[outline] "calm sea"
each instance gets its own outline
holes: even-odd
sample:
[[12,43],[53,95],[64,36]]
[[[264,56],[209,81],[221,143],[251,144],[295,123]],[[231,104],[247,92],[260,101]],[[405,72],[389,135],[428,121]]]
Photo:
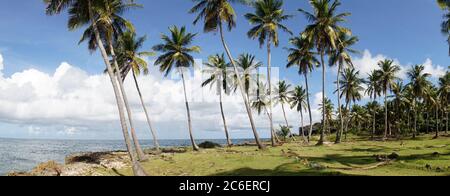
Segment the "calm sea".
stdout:
[[[31,171],[37,164],[51,160],[54,160],[60,163],[64,163],[65,157],[71,154],[82,152],[115,151],[118,150],[124,150],[125,148],[123,141],[119,140],[110,141],[100,140],[99,141],[93,140],[34,140],[12,139],[0,139],[0,176],[12,171]],[[177,147],[190,146],[190,140],[161,140],[160,143],[162,147]],[[142,146],[145,148],[153,147],[151,139],[145,141],[141,141]],[[246,139],[234,140],[232,143],[239,144],[252,140]],[[208,140],[221,144],[226,144],[226,140]],[[200,143],[206,141],[206,140],[199,140],[196,142]]]

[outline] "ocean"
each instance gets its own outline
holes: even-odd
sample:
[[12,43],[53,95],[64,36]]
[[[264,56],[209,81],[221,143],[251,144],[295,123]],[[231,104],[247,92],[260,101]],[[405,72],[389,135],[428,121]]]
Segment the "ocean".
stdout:
[[[65,157],[74,153],[87,152],[126,150],[123,140],[40,140],[18,139],[0,139],[0,176],[3,176],[12,171],[18,172],[31,170],[40,163],[52,160],[56,161],[61,164],[64,163]],[[159,144],[163,147],[182,147],[191,145],[190,140],[161,140]],[[143,140],[141,143],[143,148],[149,148],[153,147],[153,142],[150,140]],[[226,140],[197,140],[198,144],[205,141],[210,141],[221,144],[226,144]],[[233,144],[241,144],[252,140],[250,139],[242,139],[238,140],[233,140]]]

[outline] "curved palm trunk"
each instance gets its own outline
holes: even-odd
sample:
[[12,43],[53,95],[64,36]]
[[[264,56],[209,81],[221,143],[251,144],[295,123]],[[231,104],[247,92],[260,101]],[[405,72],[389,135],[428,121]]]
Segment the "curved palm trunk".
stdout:
[[312,114],[310,102],[310,97],[309,90],[308,77],[306,73],[304,73],[306,87],[307,95],[308,109],[310,124],[308,135],[308,143],[310,142],[312,135],[313,127]]
[[[270,34],[267,42],[267,46],[268,64],[267,74],[268,82],[268,91],[269,103],[269,107],[268,112],[270,116],[272,116],[273,111],[272,98],[272,92],[271,73],[271,44]],[[272,117],[270,120],[270,127],[273,131],[274,128],[273,121]],[[274,137],[273,136],[271,140],[272,142],[272,146],[276,146],[276,142]]]
[[300,127],[301,131],[300,135],[303,137],[303,138],[305,142],[308,142],[308,140],[304,130],[304,123],[303,116],[303,112],[301,109],[300,113],[301,119],[300,118],[301,124],[301,129]]
[[141,104],[144,110],[144,112],[146,116],[147,122],[151,131],[154,145],[157,151],[161,150],[160,149],[160,146],[156,135],[156,131],[153,125],[149,114],[145,105],[141,91],[137,80],[136,75],[134,71],[132,71],[133,75],[133,77],[138,94],[140,98]]
[[256,144],[257,144],[259,149],[263,149],[266,147],[262,143],[259,137],[259,135],[256,129],[256,125],[255,125],[251,109],[249,104],[249,100],[246,98],[245,91],[243,87],[239,72],[235,62],[227,45],[225,41],[222,24],[219,24],[221,40],[228,57],[234,68],[234,71],[237,77],[237,81],[239,89],[241,92],[249,119],[252,129],[255,139]]
[[230,138],[227,126],[226,118],[224,112],[222,97],[222,90],[219,90],[220,102],[220,106],[222,118],[224,126],[224,129],[227,141],[227,145],[230,147],[232,146],[232,142]]
[[[271,129],[271,134],[274,139],[276,142],[276,143],[280,143],[281,141],[276,133],[275,129]],[[272,116],[270,115],[266,107],[265,110],[265,111],[269,119],[269,120],[273,120]]]
[[320,134],[320,138],[317,144],[318,145],[323,145],[325,138],[325,130],[327,130],[326,108],[325,105],[325,83],[326,77],[325,79],[326,68],[324,62],[324,53],[321,49],[320,53],[321,57],[322,73],[322,103],[323,109],[322,120],[323,118],[322,126],[322,130]]
[[337,88],[338,106],[338,110],[340,118],[340,129],[337,131],[336,135],[336,139],[335,143],[337,144],[341,143],[341,138],[343,131],[344,124],[342,112],[341,103],[341,99],[340,82],[340,76],[342,67],[340,62],[338,66],[337,81]]
[[91,0],[88,1],[89,7],[89,16],[94,30],[95,38],[102,55],[105,64],[107,68],[107,71],[111,81],[113,88],[118,108],[121,126],[128,154],[131,160],[133,172],[135,176],[146,176],[147,174],[137,160],[134,154],[133,149],[128,131],[124,110],[123,101],[119,91],[112,67],[109,61],[107,53],[103,43],[101,39],[99,31],[95,20],[94,19],[91,7]]
[[293,135],[290,129],[290,126],[288,121],[287,118],[284,105],[285,104],[281,104],[282,109],[286,125],[289,129],[289,136],[291,139],[292,137],[295,142],[296,140],[294,136],[293,138]]
[[186,107],[187,111],[188,123],[190,138],[193,148],[194,151],[199,151],[199,148],[195,141],[193,136],[192,123],[190,111],[190,108],[187,95],[186,88],[185,78],[184,75],[183,70],[180,70],[181,75],[183,84],[184,94]]
[[110,53],[112,57],[116,72],[116,77],[118,81],[119,85],[119,88],[122,94],[123,100],[125,104],[125,108],[127,112],[128,116],[128,119],[130,124],[131,134],[137,154],[138,160],[141,161],[146,161],[147,159],[144,152],[143,151],[138,139],[135,129],[132,111],[128,101],[127,95],[124,87],[122,78],[123,78],[119,67],[117,61],[112,41],[110,39],[109,41],[109,45]]

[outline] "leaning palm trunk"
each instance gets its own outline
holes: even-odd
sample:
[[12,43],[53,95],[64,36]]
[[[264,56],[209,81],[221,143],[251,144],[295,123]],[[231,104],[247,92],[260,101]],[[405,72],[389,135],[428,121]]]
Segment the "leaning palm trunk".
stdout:
[[153,142],[156,149],[158,151],[160,150],[160,146],[157,138],[155,129],[150,118],[149,114],[145,105],[141,91],[137,80],[136,75],[134,71],[132,71],[133,73],[133,77],[138,94],[140,98],[141,104],[143,108],[144,112],[146,116],[147,122],[151,131],[153,139]]
[[234,71],[237,77],[237,81],[239,89],[241,92],[244,102],[246,109],[250,122],[255,139],[256,144],[257,144],[259,149],[264,149],[265,147],[260,140],[258,132],[257,132],[252,113],[249,103],[249,101],[246,97],[244,88],[243,87],[239,72],[235,62],[227,45],[225,41],[222,24],[219,24],[221,40],[228,57],[234,68]]
[[284,105],[283,103],[281,104],[284,117],[286,124],[286,125],[289,129],[289,137],[293,138],[294,141],[296,141],[295,137],[293,137],[293,135],[290,129],[290,126],[288,121],[287,118]]
[[323,119],[322,126],[322,130],[320,134],[320,138],[317,144],[318,145],[323,145],[325,138],[325,132],[327,128],[326,110],[325,103],[325,78],[326,68],[324,62],[324,53],[321,49],[320,53],[321,57],[322,71],[322,101],[323,111],[322,118]]
[[220,88],[219,92],[220,100],[220,105],[221,113],[223,121],[225,134],[226,136],[227,144],[230,148],[232,146],[232,142],[230,138],[227,126],[226,118],[224,112],[222,97],[222,91]]
[[[268,112],[269,116],[272,116],[272,108],[273,110],[272,101],[272,94],[271,75],[271,47],[270,40],[271,42],[270,35],[269,36],[267,43],[268,66],[267,70],[268,86],[269,107]],[[270,129],[272,130],[274,129],[273,120],[274,119],[270,118]],[[276,142],[274,137],[271,138],[272,146],[276,146]]]
[[306,73],[304,73],[306,87],[307,95],[308,108],[310,124],[309,128],[308,137],[308,144],[310,141],[312,136],[313,126],[312,115],[310,101],[309,86],[308,81],[308,77]]
[[199,151],[199,148],[196,143],[193,136],[192,123],[190,111],[190,107],[189,104],[186,90],[186,86],[184,74],[183,70],[180,69],[180,73],[182,78],[184,93],[186,109],[187,109],[188,124],[189,130],[190,138],[193,148],[194,151]]
[[336,133],[336,139],[335,143],[337,144],[341,143],[341,138],[343,131],[344,124],[342,112],[341,103],[341,99],[340,94],[341,96],[340,85],[340,79],[341,69],[342,67],[340,62],[338,66],[337,81],[337,89],[338,105],[338,109],[340,120],[340,128]]
[[109,61],[107,53],[103,43],[101,39],[99,30],[98,29],[96,21],[94,19],[91,6],[91,0],[88,1],[89,7],[89,15],[93,28],[95,36],[96,41],[99,48],[105,64],[106,65],[108,74],[111,80],[119,112],[120,121],[128,154],[130,157],[132,163],[132,167],[134,175],[139,176],[146,176],[147,174],[137,160],[134,154],[133,149],[128,131],[124,110],[123,101],[119,91],[112,67]]
[[147,158],[144,153],[137,137],[134,124],[132,111],[128,101],[127,95],[124,87],[122,78],[123,78],[119,67],[118,64],[113,46],[113,44],[111,40],[109,40],[109,45],[110,53],[112,57],[116,72],[116,77],[118,81],[119,85],[119,88],[122,94],[123,99],[128,116],[128,119],[130,124],[131,134],[137,154],[138,159],[139,161],[143,161],[147,160]]
[[301,129],[300,127],[301,131],[300,134],[303,138],[305,143],[306,142],[309,142],[305,133],[304,128],[303,112],[301,109],[300,113],[301,119],[300,118],[301,124]]
[[[271,131],[271,135],[274,139],[276,142],[276,143],[280,143],[281,141],[276,133],[275,129],[272,128]],[[270,115],[266,107],[265,110],[265,111],[269,119],[269,120],[273,120],[272,115]]]

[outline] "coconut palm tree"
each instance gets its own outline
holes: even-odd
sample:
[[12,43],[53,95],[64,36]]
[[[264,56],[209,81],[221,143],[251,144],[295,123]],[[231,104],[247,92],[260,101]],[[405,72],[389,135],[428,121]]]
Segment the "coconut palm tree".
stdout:
[[[326,65],[325,67],[324,57],[327,52],[337,49],[339,33],[341,32],[349,34],[350,30],[346,28],[339,26],[340,23],[345,21],[345,17],[351,15],[348,13],[336,13],[337,9],[341,4],[338,0],[335,0],[332,4],[330,0],[310,0],[310,4],[312,5],[314,11],[315,12],[311,13],[302,9],[298,10],[303,13],[309,21],[310,23],[305,29],[302,35],[304,37],[314,44],[321,58],[322,74],[322,97],[323,105],[325,105],[326,96],[325,81]],[[324,132],[326,129],[326,112],[323,112],[323,126],[324,128],[321,133],[318,145],[322,145],[324,142]]]
[[307,96],[307,107],[309,115],[309,123],[310,123],[308,135],[308,143],[310,140],[312,135],[313,127],[311,107],[310,100],[309,86],[308,79],[308,74],[311,73],[316,66],[319,65],[319,62],[315,56],[315,54],[312,50],[314,46],[312,42],[308,42],[308,39],[303,38],[301,36],[290,39],[290,42],[293,47],[286,50],[289,52],[288,58],[288,62],[287,67],[298,66],[299,74],[304,76]]
[[388,131],[388,101],[387,99],[388,93],[392,88],[395,84],[395,81],[399,78],[395,75],[401,70],[399,66],[394,64],[394,62],[395,61],[386,59],[379,62],[378,64],[380,68],[377,72],[377,77],[379,80],[378,84],[380,85],[381,89],[382,92],[384,96],[385,114],[385,126],[384,139],[388,138],[387,137]]
[[[237,65],[240,73],[242,77],[241,81],[243,82],[244,87],[244,91],[248,100],[250,100],[250,98],[251,90],[253,86],[252,84],[256,83],[256,81],[255,74],[258,68],[262,66],[261,62],[256,61],[255,56],[250,54],[241,54],[238,58],[236,62]],[[235,83],[235,91],[239,88],[237,84],[237,75],[234,76],[236,82]]]
[[105,64],[107,68],[107,72],[111,80],[118,108],[121,125],[126,147],[132,163],[132,168],[135,175],[142,176],[147,175],[137,160],[138,160],[134,154],[129,134],[124,111],[124,103],[120,93],[118,85],[109,58],[109,56],[104,44],[105,38],[101,36],[105,34],[104,29],[98,26],[98,19],[99,13],[107,2],[103,0],[96,1],[88,0],[44,0],[46,7],[46,14],[51,15],[61,14],[65,10],[69,10],[69,17],[68,24],[69,30],[73,30],[81,28],[85,26],[91,26],[95,38],[93,42],[99,48]]
[[[442,103],[449,103],[450,97],[450,72],[446,72],[446,74],[442,77],[439,80],[439,89],[438,91],[439,97]],[[448,116],[450,108],[449,104],[443,104],[443,106],[442,108],[446,118],[446,122],[445,127],[446,125],[445,132],[448,133],[449,115]]]
[[[367,87],[366,92],[365,90],[366,95],[369,95],[372,100],[372,102],[376,102],[377,97],[381,96],[381,91],[380,80],[379,78],[380,76],[378,71],[372,71],[368,76],[368,78],[365,83],[366,83]],[[375,109],[371,111],[373,112],[372,139],[373,139],[376,132],[376,114],[377,110]]]
[[295,108],[297,112],[299,112],[301,117],[300,120],[300,135],[306,140],[304,141],[308,141],[307,137],[305,134],[304,130],[303,111],[306,111],[307,101],[307,95],[308,97],[306,90],[301,86],[297,86],[294,90],[290,92],[290,96],[289,100],[290,100],[291,109],[293,109]]
[[153,52],[143,51],[139,51],[142,47],[147,37],[136,37],[136,33],[129,31],[125,32],[119,37],[115,47],[114,47],[117,54],[117,60],[121,70],[122,79],[123,81],[131,70],[133,79],[147,120],[148,125],[150,129],[152,136],[154,145],[157,150],[161,149],[156,134],[156,130],[154,127],[147,108],[145,104],[139,84],[137,78],[141,73],[148,74],[148,65],[144,57],[154,56]]
[[204,73],[209,75],[209,78],[202,83],[202,88],[210,84],[211,88],[216,87],[217,94],[219,95],[221,113],[224,126],[224,129],[227,141],[228,146],[232,146],[232,143],[229,134],[223,107],[223,93],[228,94],[230,93],[230,86],[229,82],[232,81],[231,77],[233,73],[230,72],[231,64],[226,62],[224,53],[221,55],[217,54],[209,57],[209,62],[203,64],[207,67],[204,71]]
[[236,77],[237,85],[241,93],[246,109],[252,129],[255,139],[259,149],[264,149],[265,147],[262,143],[257,132],[248,98],[247,98],[238,68],[233,57],[225,40],[223,26],[225,24],[230,32],[236,25],[236,20],[235,22],[236,15],[235,11],[231,4],[232,3],[247,3],[247,0],[192,0],[197,3],[188,13],[198,13],[198,14],[193,23],[196,24],[201,20],[205,21],[204,22],[204,32],[208,33],[211,32],[215,32],[219,31],[221,39],[222,44],[230,61],[233,66]]
[[[324,116],[326,117],[325,120],[329,123],[331,123],[333,117],[333,113],[334,105],[330,99],[326,98],[325,99],[325,104],[321,103],[320,105],[319,103],[319,109],[322,113],[326,113],[325,114]],[[324,133],[326,130],[324,126],[323,129],[322,127]],[[327,124],[328,128],[330,127]]]
[[290,127],[289,124],[286,114],[286,111],[284,105],[290,102],[290,96],[292,92],[290,89],[291,89],[292,85],[287,83],[286,81],[279,81],[278,86],[279,87],[275,88],[275,93],[277,93],[275,97],[275,104],[280,104],[283,112],[283,114],[285,121],[287,127]]
[[432,76],[428,73],[424,73],[425,66],[421,65],[415,65],[407,72],[408,78],[412,81],[408,84],[411,88],[414,96],[413,103],[413,108],[415,116],[414,123],[414,127],[413,138],[415,138],[417,133],[417,121],[418,105],[421,98],[422,100],[426,98],[425,96],[429,93],[429,88],[432,84],[428,81],[428,77]]
[[[346,68],[342,74],[342,78],[340,82],[340,86],[339,88],[342,93],[339,95],[341,98],[345,97],[347,111],[351,108],[352,101],[354,104],[355,102],[361,100],[362,96],[361,92],[365,90],[362,86],[363,82],[363,79],[359,77],[359,71],[357,71],[353,68]],[[348,131],[348,125],[350,122],[350,117],[347,117],[346,124],[345,132],[347,133]],[[336,140],[336,143],[340,143],[340,137],[339,140]]]
[[[342,69],[345,69],[346,66],[353,67],[352,57],[349,55],[357,53],[357,51],[350,48],[350,47],[358,42],[358,38],[353,36],[349,36],[345,33],[341,32],[340,31],[338,39],[338,44],[336,50],[332,50],[330,55],[329,64],[338,66],[337,83],[337,88],[338,105],[341,106],[341,99],[340,97],[341,93],[340,77],[342,73]],[[340,119],[340,126],[339,131],[336,132],[336,139],[335,143],[340,143],[344,127],[344,123],[342,114],[341,107],[338,107],[338,111]]]
[[[292,34],[290,30],[285,26],[280,23],[292,17],[289,15],[284,15],[284,10],[282,9],[283,3],[281,0],[257,0],[253,5],[256,13],[249,13],[244,16],[251,22],[249,23],[256,26],[252,27],[247,34],[249,38],[254,39],[258,39],[260,46],[263,47],[264,43],[266,43],[268,56],[267,63],[268,68],[267,71],[267,76],[269,92],[269,100],[272,100],[271,63],[271,48],[272,42],[276,48],[279,44],[278,32],[278,28],[290,34]],[[270,116],[272,116],[273,104],[269,103],[268,111]],[[271,129],[274,129],[273,122],[274,121],[270,120],[270,125]],[[272,145],[275,145],[274,139],[272,136]]]
[[166,77],[170,74],[173,69],[176,69],[181,76],[183,84],[185,102],[187,113],[189,133],[193,149],[198,152],[199,148],[197,145],[193,136],[192,124],[190,108],[186,90],[185,73],[185,69],[189,68],[195,64],[194,59],[191,55],[191,53],[200,53],[200,46],[191,46],[196,34],[188,33],[185,27],[178,28],[177,26],[169,27],[170,35],[162,35],[162,39],[163,43],[153,47],[153,50],[163,53],[155,60],[155,65],[160,67],[160,71],[164,73]]
[[[114,70],[120,70],[119,66],[117,62],[117,57],[114,48],[114,42],[116,42],[119,36],[123,33],[124,29],[128,29],[134,32],[134,28],[132,24],[121,16],[125,11],[135,7],[139,7],[141,6],[133,3],[125,3],[120,0],[112,0],[108,1],[104,0],[103,2],[98,4],[95,8],[96,13],[98,13],[96,17],[97,26],[100,31],[101,36],[107,45],[107,52],[112,57],[111,64],[114,65]],[[121,72],[115,72],[115,74],[119,84],[119,88],[121,92],[127,113],[131,131],[131,134],[137,154],[138,160],[145,161],[147,159],[138,140],[135,129],[133,114],[129,105],[127,94],[124,88]],[[90,28],[86,29],[80,42],[89,41],[88,46],[90,50],[96,50],[98,46],[95,41],[95,35],[92,24]]]

